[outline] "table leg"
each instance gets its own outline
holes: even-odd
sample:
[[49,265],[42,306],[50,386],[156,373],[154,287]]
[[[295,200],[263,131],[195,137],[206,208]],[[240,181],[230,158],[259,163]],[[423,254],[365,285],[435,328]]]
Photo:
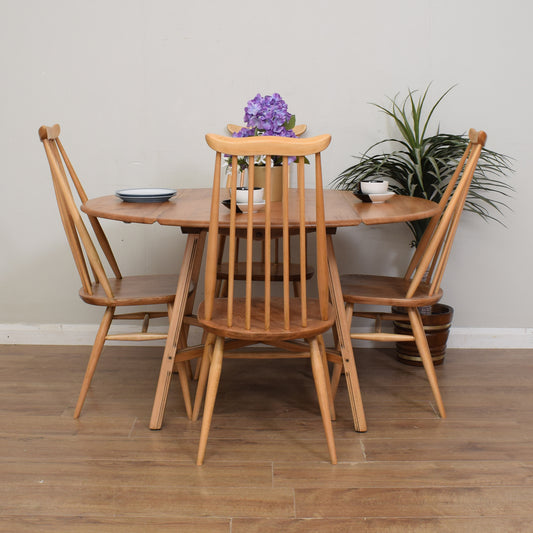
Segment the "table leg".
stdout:
[[[183,319],[187,309],[193,304],[188,297],[191,282],[197,281],[201,264],[206,234],[206,230],[201,232],[188,235],[185,251],[179,275],[175,301],[173,308],[157,386],[150,423],[150,429],[161,429],[173,369],[176,352],[180,345],[180,337],[182,333]],[[179,366],[182,373],[185,369],[185,364],[180,362]],[[188,413],[189,418],[193,413]]]
[[339,348],[341,353],[349,397],[354,423],[355,430],[359,432],[365,432],[367,428],[354,357],[352,344],[350,336],[350,326],[347,322],[342,291],[336,259],[333,246],[332,235],[328,233],[327,238],[328,267],[330,292],[332,304],[335,310],[336,318],[336,324]]

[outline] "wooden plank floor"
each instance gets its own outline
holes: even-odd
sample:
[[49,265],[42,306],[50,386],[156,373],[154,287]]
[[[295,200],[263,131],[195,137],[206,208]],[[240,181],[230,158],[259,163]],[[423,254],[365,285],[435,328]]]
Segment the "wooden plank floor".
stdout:
[[449,418],[438,419],[424,372],[397,362],[391,349],[357,351],[357,360],[368,423],[367,434],[354,433],[344,385],[339,392],[334,427],[339,465],[330,465],[308,361],[226,361],[204,466],[194,466],[200,426],[186,419],[177,378],[173,382],[163,428],[159,432],[147,429],[162,349],[137,347],[106,347],[80,420],[71,419],[88,354],[88,347],[0,346],[0,532],[152,532],[156,531],[253,533],[286,532],[533,532],[533,350],[449,350],[445,364],[437,370]]

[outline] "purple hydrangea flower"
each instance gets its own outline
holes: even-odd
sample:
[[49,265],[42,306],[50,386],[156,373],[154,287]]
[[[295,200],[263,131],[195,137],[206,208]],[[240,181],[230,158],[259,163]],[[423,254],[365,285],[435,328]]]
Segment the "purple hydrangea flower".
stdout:
[[239,131],[234,133],[233,136],[234,137],[242,138],[247,137],[254,136],[255,134],[255,128],[248,128],[244,127],[239,130]]
[[[247,125],[248,129],[255,129],[255,135],[269,135],[289,137],[295,137],[294,132],[287,126],[292,117],[288,110],[287,104],[277,92],[271,95],[262,96],[258,94],[246,104],[245,111],[244,120]],[[233,136],[250,136],[248,135],[241,135],[239,132]]]
[[[248,101],[245,109],[244,120],[247,126],[232,135],[238,138],[262,135],[288,137],[295,138],[296,136],[292,128],[295,122],[295,117],[288,112],[288,106],[279,93],[263,96],[258,93],[254,98]],[[273,165],[281,165],[281,157],[274,156],[273,159]],[[244,160],[238,162],[241,170],[248,165]],[[290,162],[293,162],[295,158],[290,158]]]

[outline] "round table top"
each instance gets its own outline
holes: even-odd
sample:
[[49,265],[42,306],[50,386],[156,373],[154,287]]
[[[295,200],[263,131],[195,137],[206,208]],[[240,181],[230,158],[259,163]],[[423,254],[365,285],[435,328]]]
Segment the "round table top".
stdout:
[[[156,222],[162,225],[177,226],[183,229],[207,229],[209,225],[211,204],[211,188],[206,188],[178,190],[176,196],[168,201],[160,203],[137,203],[125,202],[114,196],[106,196],[88,200],[82,207],[82,211],[92,216],[126,222],[150,224]],[[350,191],[324,190],[325,220],[327,228],[355,226],[361,223],[369,225],[402,222],[428,218],[439,212],[438,204],[428,200],[407,196],[396,195],[382,204],[365,203],[358,199]],[[220,227],[229,226],[229,210],[220,205]],[[313,205],[316,192],[312,189],[306,189],[306,205]],[[311,228],[315,223],[313,209],[310,209],[306,222]],[[254,225],[260,225],[265,216],[258,211],[254,216]],[[278,218],[276,214],[275,203],[272,207],[273,226],[276,219],[281,219],[281,208]],[[242,226],[246,225],[247,216],[242,215]],[[295,194],[295,206],[297,201],[296,191],[290,190],[289,194]]]

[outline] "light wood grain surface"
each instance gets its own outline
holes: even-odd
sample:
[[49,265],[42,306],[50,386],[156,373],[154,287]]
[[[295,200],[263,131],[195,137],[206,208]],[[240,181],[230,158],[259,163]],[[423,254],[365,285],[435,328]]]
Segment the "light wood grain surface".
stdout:
[[[211,189],[179,189],[175,198],[160,204],[127,203],[114,196],[105,196],[88,200],[81,209],[88,214],[98,217],[129,222],[150,224],[156,222],[165,225],[179,226],[183,228],[209,228]],[[363,203],[348,191],[324,190],[325,210],[325,224],[329,228],[356,226],[362,223],[372,225],[398,222],[431,217],[439,210],[435,203],[419,198],[396,196],[381,204]],[[229,226],[230,217],[221,210],[220,226]],[[314,201],[314,191],[308,190],[306,194],[306,204],[311,205]],[[277,206],[273,205],[272,210],[273,223],[281,218],[281,212],[276,211]],[[315,223],[314,216],[310,210],[307,214],[307,223],[311,228]],[[259,212],[254,215],[254,224],[260,224],[264,217],[264,213]],[[246,226],[247,217],[240,217],[239,223],[242,227]],[[297,206],[296,191],[290,189],[289,194],[295,196],[295,204]]]
[[[315,394],[307,360],[281,362],[229,360],[217,404],[217,423],[211,434],[213,457],[202,469],[194,465],[200,428],[187,418],[178,384],[171,389],[168,408],[172,413],[161,432],[148,430],[154,384],[160,365],[160,347],[108,347],[95,378],[95,390],[88,393],[86,416],[72,420],[79,385],[90,350],[88,346],[0,346],[0,510],[0,532],[129,532],[164,531],[244,533],[360,531],[369,532],[528,532],[533,520],[533,414],[533,350],[449,350],[444,364],[437,369],[441,386],[446,392],[448,419],[442,420],[430,409],[434,402],[422,370],[396,362],[392,349],[358,350],[356,355],[369,425],[368,433],[354,433],[345,382],[341,382],[334,430],[340,462],[332,467],[324,453],[323,430],[318,411],[308,400]],[[294,372],[300,372],[305,379],[293,380]]]

